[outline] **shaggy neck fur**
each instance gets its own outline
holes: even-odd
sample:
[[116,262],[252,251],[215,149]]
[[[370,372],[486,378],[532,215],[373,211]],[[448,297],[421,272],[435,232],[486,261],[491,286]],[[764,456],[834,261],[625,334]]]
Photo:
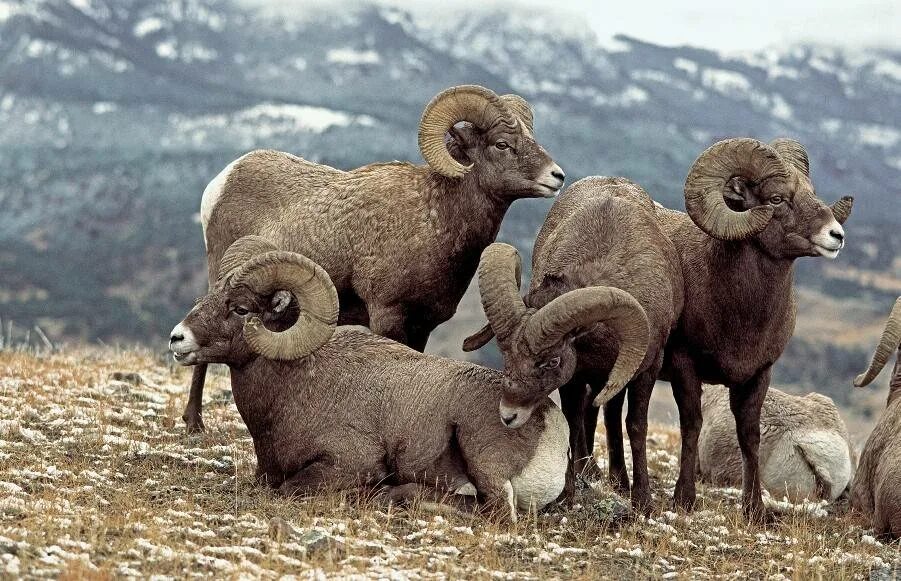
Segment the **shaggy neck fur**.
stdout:
[[887,405],[889,405],[894,401],[901,397],[901,348],[899,348],[897,357],[892,376],[889,385],[889,391]]

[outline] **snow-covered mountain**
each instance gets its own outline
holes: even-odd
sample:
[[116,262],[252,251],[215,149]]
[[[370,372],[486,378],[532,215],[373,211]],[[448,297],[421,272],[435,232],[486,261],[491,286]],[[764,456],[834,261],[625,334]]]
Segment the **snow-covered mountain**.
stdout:
[[[890,51],[851,52],[827,47],[797,46],[751,54],[724,54],[688,47],[662,47],[626,35],[603,43],[577,21],[540,19],[525,12],[479,11],[423,22],[398,9],[371,6],[330,12],[322,8],[292,17],[262,13],[246,5],[210,0],[0,0],[0,315],[30,325],[37,322],[58,336],[148,338],[166,331],[204,285],[203,244],[195,218],[203,185],[236,155],[256,147],[279,148],[344,168],[392,158],[419,160],[415,130],[423,107],[435,93],[453,84],[476,83],[525,96],[534,106],[537,135],[573,179],[590,174],[626,175],[644,185],[659,201],[679,208],[684,175],[695,156],[712,142],[725,136],[796,137],[807,145],[820,195],[829,201],[847,192],[857,195],[846,260],[862,274],[809,261],[801,265],[801,282],[829,293],[881,297],[901,293],[901,233],[901,53]],[[531,200],[514,205],[501,234],[527,252],[548,205]]]

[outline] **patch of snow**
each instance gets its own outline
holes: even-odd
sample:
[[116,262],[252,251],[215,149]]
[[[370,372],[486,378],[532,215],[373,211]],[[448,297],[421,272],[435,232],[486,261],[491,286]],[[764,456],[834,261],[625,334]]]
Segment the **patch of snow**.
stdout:
[[138,22],[133,28],[133,33],[136,37],[140,38],[163,29],[164,24],[163,20],[157,17],[148,17]]
[[175,43],[171,39],[163,42],[158,43],[155,48],[157,55],[163,58],[173,60],[177,58],[178,54]]
[[377,64],[381,62],[380,54],[373,50],[358,50],[350,48],[341,48],[337,49],[331,49],[327,52],[326,59],[330,63],[350,66],[355,65],[366,65]]
[[680,57],[677,57],[673,62],[673,66],[678,69],[685,71],[688,75],[693,77],[697,75],[698,69],[698,64],[694,61]]
[[861,144],[886,148],[895,146],[901,139],[901,131],[893,127],[874,124],[861,124],[858,128],[858,132],[859,140]]
[[882,59],[875,62],[873,66],[873,73],[877,75],[889,78],[895,81],[901,82],[901,64],[895,61],[886,59]]
[[704,86],[712,89],[723,94],[729,95],[739,92],[743,93],[750,91],[752,84],[745,76],[737,72],[724,69],[706,68],[701,72],[701,81]]
[[92,112],[96,115],[101,115],[117,111],[118,109],[118,104],[111,102],[95,102],[92,107]]
[[791,107],[784,99],[781,95],[775,94],[771,96],[772,114],[779,119],[788,120],[792,118],[793,112]]

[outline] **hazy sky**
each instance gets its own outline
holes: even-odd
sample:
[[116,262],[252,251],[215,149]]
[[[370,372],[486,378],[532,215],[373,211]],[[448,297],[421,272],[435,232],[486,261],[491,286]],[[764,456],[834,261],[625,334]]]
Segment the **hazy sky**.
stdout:
[[[672,45],[687,44],[720,50],[735,51],[751,50],[802,42],[811,42],[856,47],[882,47],[901,48],[901,0],[761,0],[755,1],[705,0],[659,1],[637,0],[600,1],[582,0],[377,0],[383,4],[391,4],[428,17],[480,6],[515,9],[525,6],[570,20],[575,17],[591,26],[603,40],[619,32],[661,44]],[[281,0],[278,5],[292,5],[295,9],[311,5],[342,5],[344,0]],[[268,2],[277,0],[250,0]]]

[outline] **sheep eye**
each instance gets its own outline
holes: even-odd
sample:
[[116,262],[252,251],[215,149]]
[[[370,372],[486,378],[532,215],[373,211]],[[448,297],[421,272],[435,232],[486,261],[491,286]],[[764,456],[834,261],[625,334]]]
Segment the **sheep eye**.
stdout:
[[540,364],[539,367],[544,370],[550,370],[555,369],[560,365],[561,358],[558,356]]
[[248,314],[249,310],[246,308],[242,306],[237,306],[233,308],[233,312],[238,315],[240,316],[244,316]]
[[495,147],[500,150],[505,150],[509,148],[510,146],[507,142],[503,140],[500,140],[495,143]]
[[769,199],[769,203],[775,205],[777,205],[783,203],[784,199],[780,196],[774,196],[770,198]]

